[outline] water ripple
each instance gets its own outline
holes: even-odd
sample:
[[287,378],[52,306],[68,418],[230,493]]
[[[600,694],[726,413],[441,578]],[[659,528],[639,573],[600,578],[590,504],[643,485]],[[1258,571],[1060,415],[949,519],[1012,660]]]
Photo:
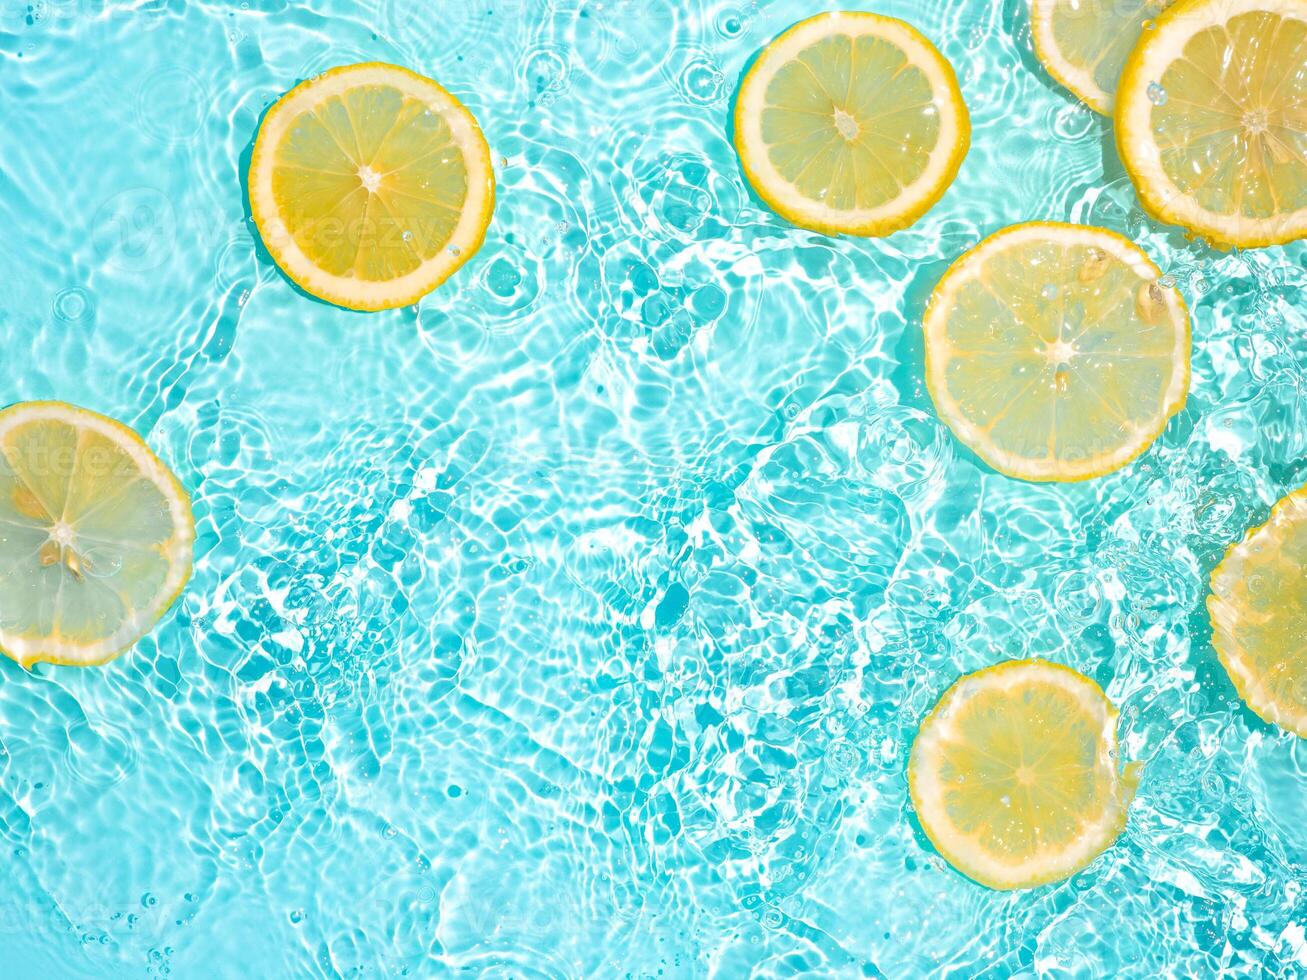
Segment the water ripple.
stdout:
[[[1143,975],[1302,972],[1304,751],[1244,708],[1214,656],[1202,606],[1208,574],[1229,544],[1307,476],[1303,247],[1224,253],[1148,220],[1116,158],[1109,126],[1060,89],[1034,59],[1025,0],[952,5],[886,0],[875,9],[914,21],[957,67],[974,125],[972,149],[953,187],[918,224],[886,240],[831,238],[791,227],[752,194],[729,141],[734,88],[758,47],[813,11],[799,0],[556,0],[103,3],[0,3],[7,133],[0,182],[10,283],[0,298],[13,399],[69,398],[136,424],[194,494],[198,536],[194,579],[172,615],[132,653],[96,672],[0,663],[0,833],[5,845],[3,962],[31,975],[213,975],[236,949],[265,976],[706,976]],[[1195,324],[1190,402],[1144,459],[1094,484],[1022,485],[989,471],[942,426],[922,383],[921,312],[946,265],[994,229],[1023,219],[1100,223],[1140,241],[1187,297]],[[252,228],[241,182],[261,114],[287,88],[339,63],[391,60],[435,76],[482,121],[497,171],[497,212],[479,255],[416,307],[363,317],[306,298],[279,273]],[[1047,656],[1093,675],[1121,708],[1122,752],[1147,764],[1124,840],[1071,881],[1015,895],[978,889],[943,864],[915,823],[903,773],[917,725],[957,673],[1013,656]]]

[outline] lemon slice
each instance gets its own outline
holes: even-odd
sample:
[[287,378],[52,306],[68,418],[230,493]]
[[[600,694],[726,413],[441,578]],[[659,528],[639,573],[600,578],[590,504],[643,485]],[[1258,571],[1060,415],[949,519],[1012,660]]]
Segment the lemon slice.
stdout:
[[933,292],[924,319],[927,384],[941,418],[962,442],[1001,473],[1032,481],[1075,481],[1100,476],[1124,466],[1151,445],[1186,399],[1189,382],[1190,333],[1187,309],[1177,290],[1160,284],[1161,272],[1141,249],[1122,237],[1105,229],[1049,223],[1012,226],[987,238],[952,265]]
[[1099,113],[1110,114],[1118,81],[1125,63],[1146,25],[1174,0],[1032,0],[1030,14],[1036,55],[1054,78]]
[[284,272],[308,293],[350,309],[375,310],[411,305],[450,276],[476,252],[484,238],[494,206],[494,178],[488,147],[476,120],[461,103],[432,80],[391,64],[366,63],[335,68],[297,86],[270,108],[261,125],[249,168],[249,191],[252,214],[266,246]]
[[1026,888],[1066,878],[1087,866],[1122,833],[1141,770],[1138,762],[1119,770],[1116,755],[1117,711],[1095,682],[1073,670],[1041,660],[1010,661],[960,678],[945,694],[921,726],[911,751],[908,771],[911,800],[923,829],[940,854],[963,874],[994,889]]
[[1119,152],[1147,212],[1160,221],[1181,225],[1221,246],[1256,247],[1287,243],[1307,233],[1307,0],[1184,0],[1162,14],[1128,59],[1117,94],[1116,129]]
[[0,649],[26,667],[38,661],[74,665],[100,665],[130,647],[154,626],[182,590],[191,573],[194,528],[189,498],[175,477],[133,430],[98,414],[63,403],[28,402],[0,411]]
[[1278,502],[1265,524],[1248,532],[1243,541],[1231,547],[1212,575],[1208,606],[1217,653],[1243,699],[1258,716],[1307,739],[1307,485]]
[[765,203],[794,224],[825,233],[884,236],[912,224],[939,199],[955,177],[970,144],[970,121],[952,67],[926,38],[902,21],[869,13],[838,12],[814,16],[789,29],[764,49],[741,83],[735,115],[735,144],[746,176]]

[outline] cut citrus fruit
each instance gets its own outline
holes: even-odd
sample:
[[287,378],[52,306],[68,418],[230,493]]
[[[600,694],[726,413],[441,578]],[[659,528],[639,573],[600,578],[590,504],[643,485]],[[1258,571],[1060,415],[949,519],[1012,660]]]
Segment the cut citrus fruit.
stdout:
[[182,590],[191,573],[194,528],[189,498],[173,474],[131,429],[98,414],[63,403],[28,402],[0,411],[0,649],[26,667],[40,661],[77,666],[105,663],[134,644],[156,624]]
[[994,889],[1027,888],[1065,878],[1090,865],[1122,832],[1142,767],[1137,762],[1119,770],[1116,755],[1117,711],[1095,682],[1071,669],[1040,660],[1008,661],[958,679],[922,724],[912,747],[908,771],[911,800],[923,829],[940,854],[963,874]]
[[349,309],[374,310],[411,305],[450,276],[480,248],[494,207],[494,177],[488,147],[476,120],[460,102],[432,80],[391,64],[367,63],[334,68],[297,86],[270,108],[261,125],[250,163],[249,191],[252,216],[269,251],[286,274],[309,293]]
[[1119,151],[1145,209],[1159,221],[1178,224],[1220,246],[1255,247],[1286,243],[1307,235],[1307,0],[1184,0],[1169,8],[1144,35],[1126,64],[1117,93],[1116,132]]
[[1307,739],[1307,485],[1278,502],[1266,524],[1249,531],[1243,540],[1231,547],[1212,575],[1208,607],[1213,627],[1213,645],[1242,698],[1258,716]]
[[1092,108],[1103,114],[1111,114],[1115,92],[1124,64],[1147,24],[1174,0],[1032,0],[1030,14],[1036,56],[1054,78]]
[[962,442],[1001,473],[1031,481],[1075,481],[1100,476],[1126,465],[1151,445],[1186,399],[1189,382],[1190,333],[1187,309],[1177,290],[1162,284],[1160,270],[1136,245],[1106,229],[1048,223],[1013,225],[987,238],[953,264],[933,292],[924,319],[927,384],[940,416]]
[[882,236],[911,225],[941,197],[956,175],[970,145],[970,119],[951,66],[926,38],[902,21],[869,13],[837,12],[815,16],[791,28],[763,50],[741,84],[735,115],[735,144],[746,176],[765,203],[794,224],[825,233]]

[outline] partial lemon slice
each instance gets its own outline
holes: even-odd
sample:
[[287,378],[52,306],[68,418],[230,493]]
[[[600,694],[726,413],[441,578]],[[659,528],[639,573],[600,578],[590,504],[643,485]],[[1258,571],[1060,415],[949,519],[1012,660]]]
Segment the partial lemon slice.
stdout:
[[98,414],[63,403],[28,402],[0,411],[0,650],[27,667],[38,661],[74,665],[104,664],[134,644],[155,625],[184,588],[191,572],[194,528],[189,498],[175,477],[133,430]]
[[1286,243],[1307,235],[1307,0],[1182,0],[1159,17],[1153,30],[1146,31],[1126,65],[1117,94],[1116,129],[1119,152],[1146,210],[1160,221],[1182,225],[1220,246],[1255,247]]
[[488,147],[476,120],[460,102],[432,80],[391,64],[366,63],[335,68],[297,86],[270,108],[261,125],[250,163],[249,191],[252,214],[267,248],[286,274],[309,293],[336,304],[357,310],[376,310],[413,304],[459,269],[481,246],[494,206],[494,177]]
[[1190,333],[1187,309],[1177,289],[1161,284],[1161,272],[1138,246],[1106,229],[1048,223],[1013,225],[987,238],[953,264],[933,292],[924,319],[927,384],[940,416],[966,446],[1001,473],[1031,481],[1078,481],[1120,469],[1150,446],[1186,400],[1189,382]]
[[1307,739],[1307,485],[1278,502],[1266,524],[1249,531],[1243,540],[1231,547],[1212,575],[1208,607],[1213,627],[1213,644],[1242,698],[1258,716]]
[[1039,59],[1054,78],[1098,112],[1109,115],[1112,111],[1114,95],[1124,64],[1147,24],[1174,0],[1032,0],[1030,13],[1035,51]]
[[919,821],[934,846],[955,868],[980,883],[996,889],[1026,888],[1066,878],[1092,863],[1123,831],[1140,772],[1140,763],[1118,768],[1116,734],[1118,712],[1095,682],[1073,670],[1041,660],[1010,661],[960,678],[945,694],[923,723],[913,744],[908,769],[910,793]]
[[764,49],[741,83],[735,115],[735,143],[744,172],[759,195],[778,213],[797,225],[825,233],[884,236],[912,224],[940,198],[959,170],[970,144],[970,118],[951,66],[925,37],[902,21],[869,13],[836,12],[815,16],[791,28]]

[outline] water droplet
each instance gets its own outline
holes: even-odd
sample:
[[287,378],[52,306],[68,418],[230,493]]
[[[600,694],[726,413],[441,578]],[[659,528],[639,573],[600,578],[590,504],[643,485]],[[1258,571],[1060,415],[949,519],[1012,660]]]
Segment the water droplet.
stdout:
[[53,311],[57,318],[66,322],[75,323],[88,319],[93,309],[89,293],[81,287],[73,286],[61,290],[56,296],[53,303]]
[[1166,90],[1157,82],[1151,82],[1147,88],[1147,93],[1148,97],[1153,104],[1160,106],[1166,104],[1168,97]]

